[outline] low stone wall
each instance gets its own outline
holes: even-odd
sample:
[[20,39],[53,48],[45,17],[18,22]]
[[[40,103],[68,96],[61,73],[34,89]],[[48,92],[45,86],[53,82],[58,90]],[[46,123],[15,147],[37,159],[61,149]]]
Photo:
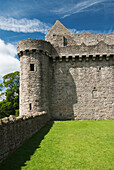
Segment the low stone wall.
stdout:
[[0,119],[0,162],[2,162],[8,155],[22,144],[34,134],[43,126],[45,125],[45,124],[48,120],[47,114],[45,112],[41,112],[36,115],[31,115],[15,117],[12,115],[9,116],[2,119]]

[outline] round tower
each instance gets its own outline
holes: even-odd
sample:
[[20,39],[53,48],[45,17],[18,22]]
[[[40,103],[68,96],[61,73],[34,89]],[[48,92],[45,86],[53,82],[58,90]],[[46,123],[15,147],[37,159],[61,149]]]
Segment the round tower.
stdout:
[[25,115],[31,113],[31,114],[35,114],[42,111],[47,111],[45,112],[49,113],[49,56],[51,53],[51,44],[48,42],[42,40],[30,39],[19,41],[17,47],[17,52],[20,59],[20,115]]

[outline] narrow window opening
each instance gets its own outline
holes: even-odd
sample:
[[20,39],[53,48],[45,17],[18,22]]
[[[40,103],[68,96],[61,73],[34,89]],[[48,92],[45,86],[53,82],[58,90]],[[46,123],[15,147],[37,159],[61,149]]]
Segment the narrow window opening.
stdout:
[[96,87],[94,87],[92,91],[92,98],[95,99],[98,97],[98,93]]
[[30,64],[30,71],[34,71],[34,64]]
[[64,36],[63,38],[63,45],[66,46],[67,46],[67,40]]
[[32,104],[30,102],[29,107],[29,109],[32,110]]
[[101,67],[99,67],[99,70],[101,70]]
[[57,35],[53,34],[53,38],[54,37]]

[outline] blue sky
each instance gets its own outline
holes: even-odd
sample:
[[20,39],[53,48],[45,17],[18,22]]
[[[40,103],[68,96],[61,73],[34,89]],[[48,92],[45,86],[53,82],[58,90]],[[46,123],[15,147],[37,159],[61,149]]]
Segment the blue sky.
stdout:
[[101,33],[107,33],[114,32],[114,0],[56,0],[0,0],[0,82],[3,75],[13,71],[19,70],[19,61],[16,55],[16,48],[17,42],[23,39],[30,38],[44,39],[46,33],[48,29],[50,29],[56,20],[60,20],[67,28],[72,30],[74,33],[87,32],[91,32],[96,34]]

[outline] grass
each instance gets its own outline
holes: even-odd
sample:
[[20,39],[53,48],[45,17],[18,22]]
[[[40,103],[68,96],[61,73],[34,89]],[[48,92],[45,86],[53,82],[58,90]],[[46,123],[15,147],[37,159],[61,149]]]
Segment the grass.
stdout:
[[54,122],[50,122],[37,133],[21,147],[14,153],[5,161],[0,165],[0,170],[21,170],[19,169],[26,170],[24,169],[31,170],[71,170],[75,169],[79,170],[81,169],[96,170],[113,170],[114,168],[113,162],[114,162],[113,156],[114,152],[114,121],[57,121]]

